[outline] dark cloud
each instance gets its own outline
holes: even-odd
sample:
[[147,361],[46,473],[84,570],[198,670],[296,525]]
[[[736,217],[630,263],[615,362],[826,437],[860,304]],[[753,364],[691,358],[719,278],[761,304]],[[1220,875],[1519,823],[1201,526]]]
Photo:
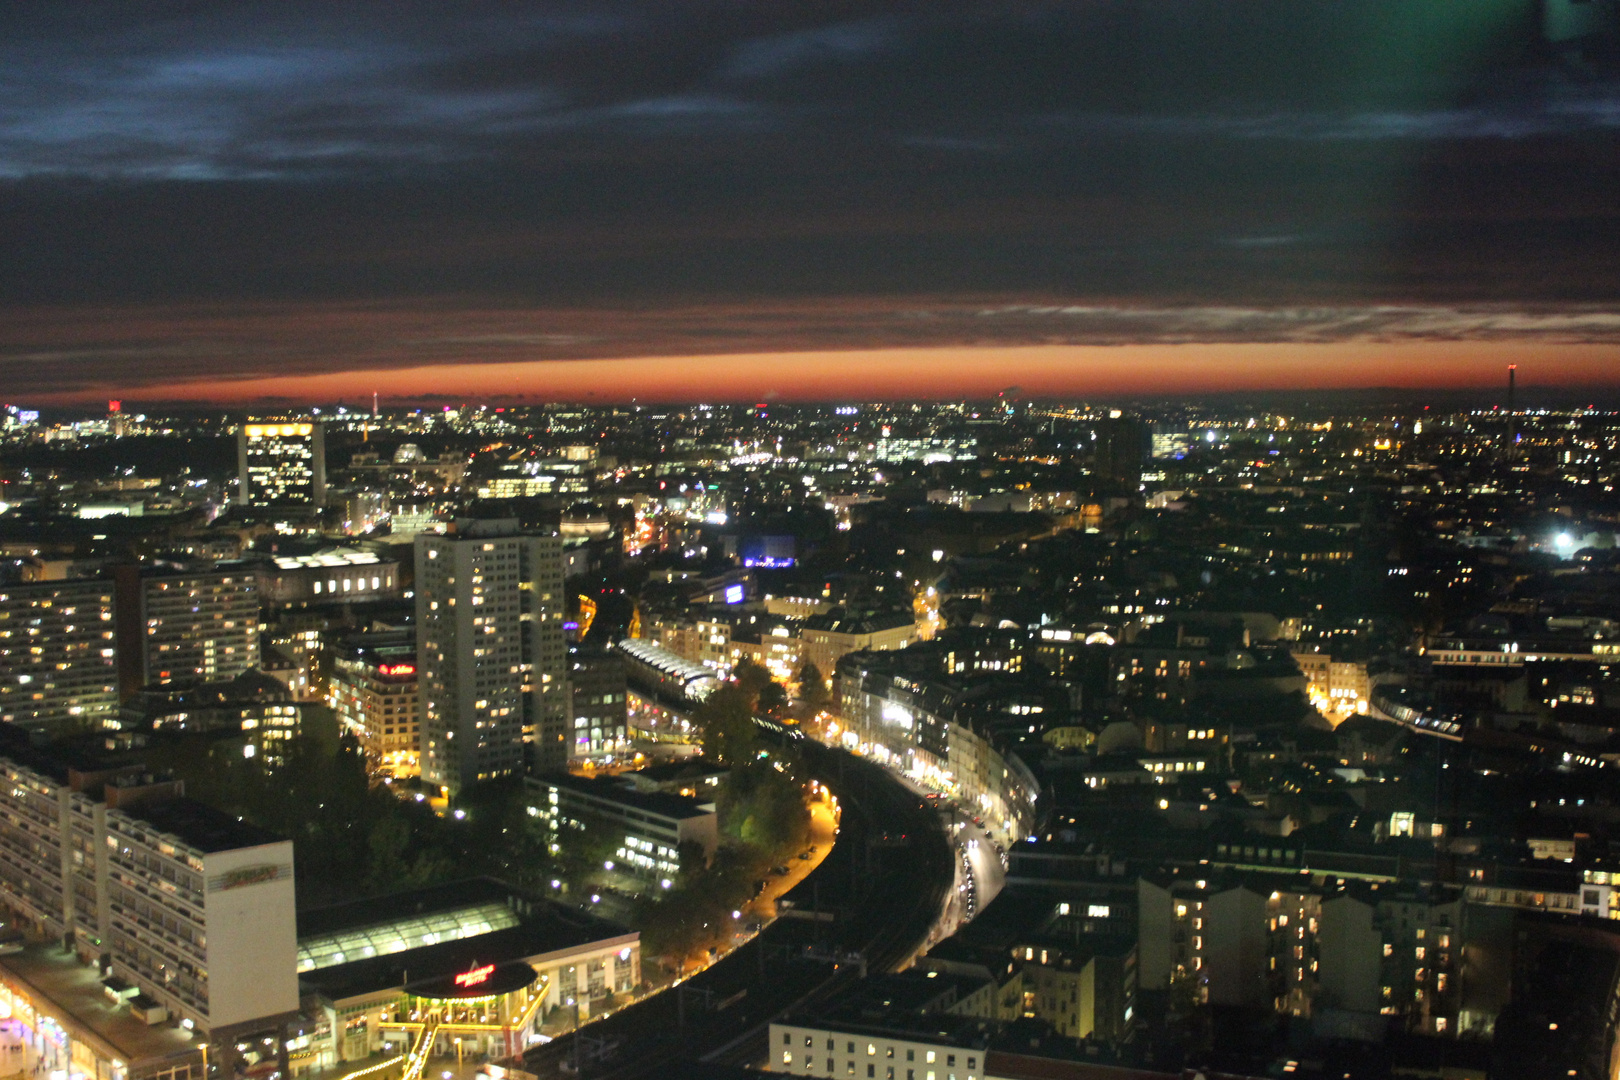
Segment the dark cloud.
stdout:
[[139,179],[309,179],[527,161],[561,137],[600,133],[605,155],[635,155],[615,140],[757,133],[765,125],[810,141],[851,133],[904,145],[998,146],[1048,153],[1096,139],[1343,140],[1505,138],[1612,131],[1620,121],[1620,94],[1611,80],[1579,81],[1539,61],[1530,3],[1488,0],[1475,4],[1206,0],[1014,5],[559,5],[525,8],[487,3],[356,3],[12,5],[0,33],[0,175]]
[[[105,305],[397,302],[426,296],[465,306],[730,311],[840,297],[927,296],[1031,310],[1053,299],[1133,311],[1232,304],[1273,311],[1332,306],[1605,302],[1620,288],[1620,217],[1614,196],[1620,83],[1611,73],[1565,64],[1541,41],[1534,0],[1077,0],[1068,3],[650,2],[520,4],[484,2],[85,3],[41,0],[0,9],[0,341],[28,353],[19,316]],[[1016,336],[1002,318],[984,333]],[[872,330],[855,317],[846,338]]]

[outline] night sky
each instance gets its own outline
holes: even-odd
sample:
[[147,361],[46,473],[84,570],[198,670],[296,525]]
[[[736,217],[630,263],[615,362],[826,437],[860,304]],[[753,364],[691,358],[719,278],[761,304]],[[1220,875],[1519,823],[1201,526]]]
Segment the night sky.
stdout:
[[607,3],[293,2],[234,4],[29,0],[0,7],[0,383],[7,400],[242,398],[434,393],[625,398],[947,396],[1017,383],[1034,392],[1115,393],[1265,386],[1482,385],[1515,358],[1527,382],[1615,386],[1620,373],[1620,68],[1561,55],[1542,40],[1538,5],[1521,0],[1103,0],[1087,3]]

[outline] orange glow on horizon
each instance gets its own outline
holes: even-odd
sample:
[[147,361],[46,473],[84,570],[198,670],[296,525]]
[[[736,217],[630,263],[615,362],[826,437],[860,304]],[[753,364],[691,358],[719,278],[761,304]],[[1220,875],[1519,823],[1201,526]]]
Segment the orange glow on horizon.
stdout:
[[[1420,390],[1500,386],[1508,363],[1525,363],[1541,387],[1613,387],[1620,383],[1620,345],[1507,341],[1353,341],[1324,343],[1214,343],[1125,345],[959,346],[594,359],[456,363],[236,379],[196,379],[140,386],[138,397],[148,400],[224,403],[272,399],[312,402],[368,398],[375,392],[392,401],[426,398],[639,401],[871,400],[986,397],[1015,384],[1025,396],[1168,395],[1237,391],[1392,388]],[[132,398],[134,387],[100,387],[54,397],[56,404],[98,398],[115,389]]]

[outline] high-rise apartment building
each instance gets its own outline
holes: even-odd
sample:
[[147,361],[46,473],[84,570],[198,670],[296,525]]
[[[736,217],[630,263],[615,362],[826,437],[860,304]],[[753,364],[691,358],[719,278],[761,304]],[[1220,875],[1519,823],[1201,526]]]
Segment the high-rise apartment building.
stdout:
[[305,421],[276,421],[250,420],[238,427],[239,506],[260,506],[306,504],[317,507],[324,504],[326,494],[324,433],[321,424]]
[[78,580],[0,586],[0,719],[35,730],[60,731],[65,725],[96,725],[115,714],[118,705],[113,583],[105,580]]
[[[81,959],[106,975],[105,991],[128,1001],[150,1025],[170,1018],[213,1042],[235,1043],[237,1034],[268,1032],[296,1015],[298,1003],[292,843],[180,795],[179,783],[148,776],[138,762],[58,760],[9,737],[0,760],[0,884],[0,901],[16,926],[59,944],[66,942]],[[184,1030],[168,1037],[159,1030],[138,1049],[167,1052],[167,1063],[117,1062],[102,1076],[171,1076],[176,1080],[202,1080],[204,1062],[190,1059]]]
[[563,556],[560,538],[524,531],[514,519],[459,521],[453,535],[418,535],[415,548],[415,592],[418,635],[418,674],[422,706],[421,773],[429,782],[451,788],[524,771],[524,742],[532,743],[535,763],[541,769],[561,768],[567,761],[568,661],[563,626]]
[[118,571],[118,589],[122,680],[126,691],[156,684],[227,681],[257,666],[259,661],[259,591],[253,572],[245,568],[187,572],[147,571],[129,565]]

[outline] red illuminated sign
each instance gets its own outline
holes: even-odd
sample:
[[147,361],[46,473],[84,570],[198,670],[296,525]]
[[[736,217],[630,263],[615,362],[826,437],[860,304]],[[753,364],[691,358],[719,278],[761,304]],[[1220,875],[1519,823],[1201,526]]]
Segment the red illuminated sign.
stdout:
[[397,675],[409,675],[414,674],[416,670],[413,664],[401,663],[399,664],[383,664],[379,666],[379,672],[384,675],[394,676]]
[[473,968],[468,971],[454,975],[454,983],[460,987],[469,987],[478,985],[488,980],[495,970],[495,966],[491,964]]

